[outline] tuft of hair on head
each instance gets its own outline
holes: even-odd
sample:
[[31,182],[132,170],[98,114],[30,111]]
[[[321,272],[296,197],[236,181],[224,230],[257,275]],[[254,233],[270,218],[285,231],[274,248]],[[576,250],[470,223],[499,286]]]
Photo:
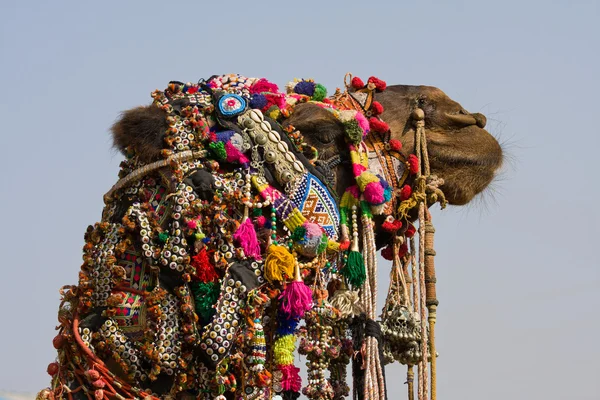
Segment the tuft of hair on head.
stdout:
[[147,163],[161,158],[161,151],[165,145],[164,140],[166,132],[169,127],[167,120],[167,113],[160,108],[154,105],[137,107],[123,112],[120,117],[113,125],[111,129],[113,138],[113,146],[126,155],[131,152],[138,157],[140,161]]

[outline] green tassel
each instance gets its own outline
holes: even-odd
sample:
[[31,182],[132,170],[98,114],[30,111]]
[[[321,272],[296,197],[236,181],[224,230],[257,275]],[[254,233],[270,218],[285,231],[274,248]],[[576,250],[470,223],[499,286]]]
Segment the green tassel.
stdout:
[[329,239],[328,238],[327,234],[323,234],[321,238],[321,241],[317,251],[317,254],[320,254],[324,252],[327,247]]
[[354,288],[361,287],[366,279],[366,272],[363,258],[360,252],[356,251],[349,251],[347,262],[345,266],[342,270],[342,274],[353,287]]
[[201,320],[202,324],[208,324],[216,311],[213,306],[218,300],[220,289],[220,284],[217,282],[191,282],[190,287],[194,297],[195,307],[196,312]]

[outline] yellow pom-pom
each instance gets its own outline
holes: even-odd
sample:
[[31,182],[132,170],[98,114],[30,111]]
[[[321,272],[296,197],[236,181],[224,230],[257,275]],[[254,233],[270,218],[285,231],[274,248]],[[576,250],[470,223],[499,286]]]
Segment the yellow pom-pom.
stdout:
[[264,267],[264,276],[269,282],[278,281],[283,281],[285,274],[288,278],[292,278],[294,273],[295,260],[293,256],[284,246],[276,245],[271,245],[268,249]]
[[285,335],[277,339],[274,344],[274,352],[275,364],[280,365],[286,365],[293,364],[294,360],[293,353],[295,349],[294,335]]
[[379,178],[372,173],[367,171],[365,171],[359,175],[356,179],[357,185],[358,185],[361,192],[364,192],[366,186],[370,183],[375,182],[379,182]]

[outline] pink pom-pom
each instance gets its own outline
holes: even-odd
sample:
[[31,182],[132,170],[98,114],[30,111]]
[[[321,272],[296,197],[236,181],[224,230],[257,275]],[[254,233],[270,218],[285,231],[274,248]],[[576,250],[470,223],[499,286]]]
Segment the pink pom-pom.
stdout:
[[250,93],[252,94],[268,92],[271,93],[278,93],[279,91],[278,86],[275,84],[270,82],[264,78],[260,78],[255,84],[250,87]]
[[351,84],[353,88],[357,90],[362,89],[365,85],[363,81],[358,77],[353,77],[351,81]]
[[282,365],[278,367],[282,374],[281,384],[284,391],[300,392],[302,380],[299,374],[300,369],[296,367],[292,364]]
[[302,280],[296,280],[296,281],[289,283],[279,298],[281,300],[281,312],[288,318],[302,318],[305,312],[309,310],[312,306],[312,291]]
[[371,204],[381,204],[385,201],[384,194],[384,189],[379,182],[369,182],[365,187],[363,194],[366,201]]
[[256,218],[256,223],[258,226],[259,227],[263,228],[266,222],[266,218],[262,215]]
[[366,118],[362,113],[358,112],[355,117],[358,123],[360,128],[362,129],[364,133],[363,135],[369,134],[370,128],[369,122]]
[[357,177],[361,174],[366,170],[366,167],[360,164],[353,164],[352,167],[354,176]]
[[253,223],[248,217],[240,226],[234,235],[234,239],[238,241],[238,243],[243,249],[246,257],[251,257],[260,260],[261,256],[260,246],[258,242],[256,232]]
[[197,227],[197,221],[195,220],[191,220],[187,222],[187,225],[189,229],[196,229]]
[[323,231],[319,225],[308,221],[306,221],[303,225],[303,226],[306,230],[306,234],[308,237],[315,236],[322,236],[323,232]]

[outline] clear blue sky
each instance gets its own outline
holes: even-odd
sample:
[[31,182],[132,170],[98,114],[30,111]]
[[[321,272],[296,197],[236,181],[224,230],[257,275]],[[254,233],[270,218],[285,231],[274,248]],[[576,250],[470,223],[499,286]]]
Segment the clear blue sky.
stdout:
[[[364,78],[374,74],[392,83],[436,85],[469,110],[487,114],[490,131],[508,143],[509,162],[493,191],[471,207],[435,212],[439,309],[438,338],[439,398],[452,400],[485,399],[600,399],[599,335],[600,277],[597,251],[600,224],[597,152],[600,146],[597,114],[600,64],[599,1],[451,1],[393,1],[381,2],[325,1],[277,2],[217,1],[161,2],[2,1],[0,6],[0,113],[3,155],[0,159],[2,181],[0,247],[2,270],[0,349],[0,390],[35,392],[49,383],[45,368],[56,356],[52,345],[60,285],[76,283],[85,228],[100,219],[102,196],[115,181],[121,156],[112,150],[108,130],[120,111],[150,101],[150,92],[172,80],[194,81],[214,74],[233,72],[267,78],[282,85],[293,77],[313,77],[333,91],[348,70]],[[404,367],[394,366],[388,369],[390,399],[405,399]]]

